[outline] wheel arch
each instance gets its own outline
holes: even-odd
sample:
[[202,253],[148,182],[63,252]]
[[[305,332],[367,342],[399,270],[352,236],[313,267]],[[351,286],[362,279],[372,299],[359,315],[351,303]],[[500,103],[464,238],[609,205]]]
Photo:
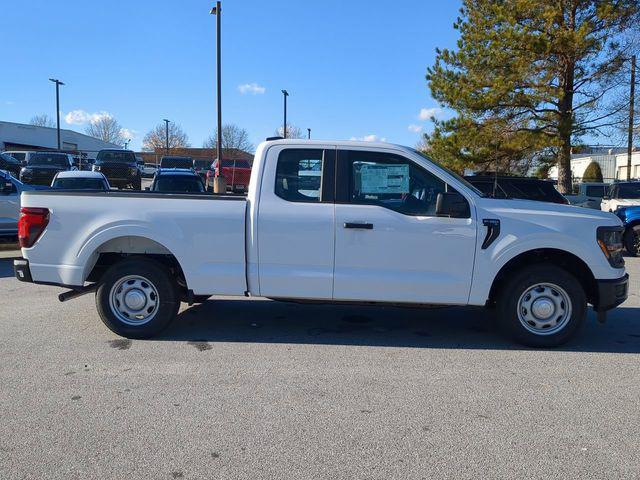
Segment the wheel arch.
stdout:
[[87,254],[83,276],[86,281],[97,282],[109,267],[126,258],[135,257],[151,258],[166,266],[175,274],[179,285],[187,287],[186,277],[177,256],[161,242],[144,236],[134,235],[122,235],[113,237],[104,241]]
[[490,306],[495,304],[496,298],[505,282],[514,273],[527,266],[543,263],[549,263],[557,266],[572,274],[581,284],[587,297],[588,302],[595,305],[598,301],[598,292],[597,283],[594,274],[586,263],[576,255],[565,250],[554,248],[542,248],[525,251],[515,256],[503,265],[494,278],[491,287],[487,302]]

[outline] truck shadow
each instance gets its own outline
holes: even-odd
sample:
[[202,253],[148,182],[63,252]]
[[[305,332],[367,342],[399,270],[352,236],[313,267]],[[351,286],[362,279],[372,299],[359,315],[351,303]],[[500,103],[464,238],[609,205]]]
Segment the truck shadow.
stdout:
[[[516,344],[501,335],[495,323],[492,311],[481,308],[457,307],[422,309],[375,306],[341,306],[298,304],[264,300],[236,300],[216,299],[184,310],[159,340],[203,342],[236,342],[344,345],[421,348],[522,350],[527,348]],[[558,349],[565,351],[640,353],[640,308],[621,307],[609,313],[607,324],[597,324],[594,313],[590,312],[585,326],[573,340]]]

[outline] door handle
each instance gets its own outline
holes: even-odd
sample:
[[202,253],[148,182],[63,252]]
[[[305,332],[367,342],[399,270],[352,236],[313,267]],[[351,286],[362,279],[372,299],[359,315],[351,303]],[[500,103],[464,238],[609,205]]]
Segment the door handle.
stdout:
[[349,229],[361,229],[372,230],[373,228],[373,224],[371,223],[363,223],[345,222],[344,224],[344,228]]

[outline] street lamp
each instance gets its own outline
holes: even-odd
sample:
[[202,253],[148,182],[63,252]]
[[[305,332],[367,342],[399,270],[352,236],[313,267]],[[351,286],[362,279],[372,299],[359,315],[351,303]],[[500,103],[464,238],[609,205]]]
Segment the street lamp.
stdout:
[[170,120],[166,119],[162,119],[165,123],[165,144],[166,152],[168,155],[169,151],[169,126]]
[[216,67],[217,89],[217,146],[216,151],[218,162],[218,169],[214,173],[214,193],[226,193],[226,181],[222,174],[222,117],[221,94],[221,2],[217,1],[215,6],[210,10],[210,14],[216,15]]
[[131,141],[131,139],[126,139],[124,142],[124,148],[125,150],[129,147],[128,146]]
[[308,134],[308,139],[311,139],[311,128],[307,128]]
[[284,115],[283,132],[283,136],[286,140],[287,136],[287,98],[289,95],[288,91],[283,89],[281,91],[283,95],[284,99]]
[[56,87],[56,107],[57,129],[57,149],[61,151],[60,123],[60,119],[59,90],[60,85],[66,85],[61,81],[57,79],[50,78],[49,80],[54,83],[55,83]]

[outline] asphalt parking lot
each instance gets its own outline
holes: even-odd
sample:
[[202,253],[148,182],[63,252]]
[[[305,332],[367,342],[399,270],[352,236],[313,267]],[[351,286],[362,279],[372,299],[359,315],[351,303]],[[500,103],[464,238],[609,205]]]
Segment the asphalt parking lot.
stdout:
[[626,259],[632,282],[629,300],[600,326],[592,312],[582,333],[566,347],[548,351],[524,349],[505,340],[496,331],[488,313],[478,308],[417,309],[307,306],[260,300],[215,298],[200,306],[183,307],[178,319],[162,338],[148,342],[118,338],[104,327],[96,314],[91,294],[61,305],[56,298],[61,289],[20,283],[13,279],[10,260],[4,258],[0,263],[0,479],[150,478],[159,479],[226,478],[252,479],[263,478],[396,479],[415,478],[638,478],[640,474],[640,259]]

